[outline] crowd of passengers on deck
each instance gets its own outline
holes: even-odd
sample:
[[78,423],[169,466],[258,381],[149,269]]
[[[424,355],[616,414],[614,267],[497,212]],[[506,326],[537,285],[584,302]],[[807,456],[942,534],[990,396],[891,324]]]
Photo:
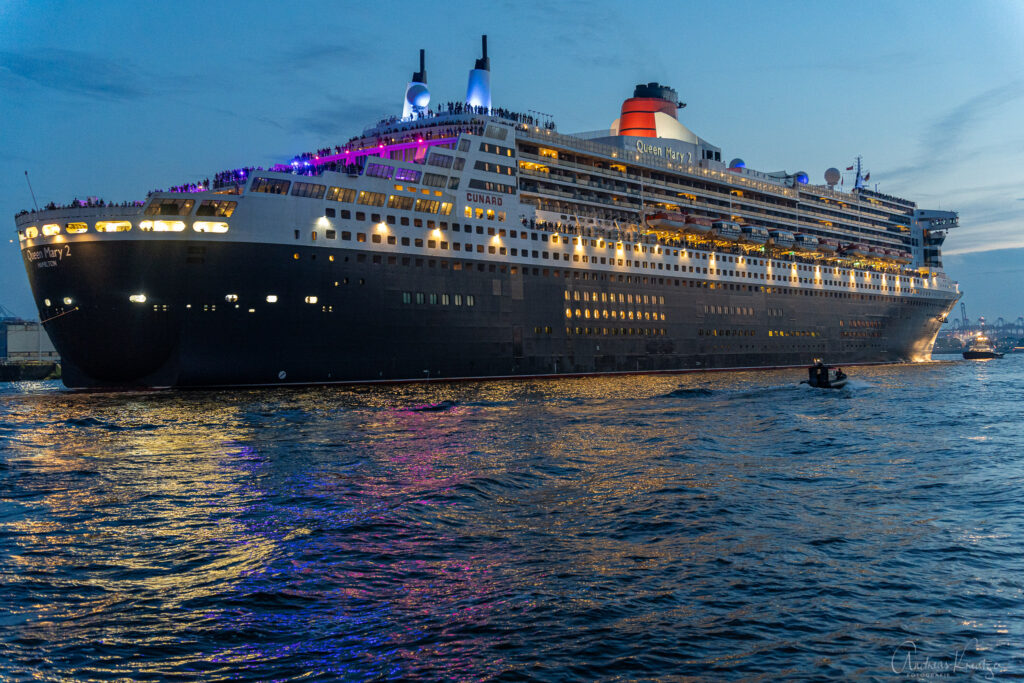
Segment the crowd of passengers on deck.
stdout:
[[[108,202],[101,198],[90,198],[83,200],[76,198],[67,204],[58,204],[51,201],[38,211],[47,211],[63,209],[90,208],[103,208],[105,207],[118,208],[141,207],[146,203],[142,201],[124,201],[120,203],[112,202]],[[37,210],[26,210],[19,211],[15,218],[26,215],[35,214]]]
[[[277,164],[269,170],[307,176],[316,175],[325,170],[354,174],[362,173],[362,163],[320,162],[324,158],[367,148],[367,139],[362,136],[355,136],[344,145],[320,148],[313,152],[302,153],[292,158],[289,164]],[[483,135],[485,121],[481,120],[464,125],[452,125],[440,128],[433,122],[426,122],[410,126],[399,117],[393,116],[378,122],[377,126],[395,124],[393,132],[401,132],[400,137],[386,136],[389,131],[379,131],[373,145],[386,145],[455,137],[463,133]],[[415,114],[412,120],[428,120],[439,116],[464,114],[481,115],[490,114],[528,126],[541,124],[545,129],[555,130],[555,125],[551,121],[540,123],[536,117],[502,108],[473,107],[459,102],[449,102],[446,109],[428,110]],[[252,171],[263,171],[263,167],[244,167],[216,173],[212,183],[209,178],[168,188],[168,192],[201,192],[244,184]],[[147,196],[165,190],[157,189],[149,192]]]

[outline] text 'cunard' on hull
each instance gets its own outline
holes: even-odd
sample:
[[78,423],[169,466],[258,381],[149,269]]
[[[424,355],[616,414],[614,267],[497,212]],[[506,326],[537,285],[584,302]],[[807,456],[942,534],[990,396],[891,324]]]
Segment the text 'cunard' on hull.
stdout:
[[465,99],[431,107],[424,56],[407,87],[401,115],[383,119],[347,141],[269,168],[239,168],[116,207],[97,201],[22,213],[15,219],[24,262],[41,319],[63,360],[63,379],[69,387],[181,387],[410,380],[808,365],[815,357],[842,364],[927,359],[939,327],[960,294],[942,270],[940,247],[956,213],[918,209],[913,202],[866,189],[858,166],[851,192],[837,190],[838,172],[830,168],[824,185],[811,185],[806,175],[748,170],[739,158],[725,165],[720,151],[677,120],[681,105],[672,89],[655,83],[638,86],[609,131],[565,136],[547,119],[493,106],[485,38],[483,55],[471,69]]

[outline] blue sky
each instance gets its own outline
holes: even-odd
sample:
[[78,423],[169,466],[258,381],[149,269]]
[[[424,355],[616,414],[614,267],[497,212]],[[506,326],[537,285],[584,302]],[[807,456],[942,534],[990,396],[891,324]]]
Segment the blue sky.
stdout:
[[[204,177],[239,165],[269,165],[317,147],[342,143],[368,123],[399,111],[405,84],[417,67],[418,48],[426,48],[428,77],[434,103],[462,99],[481,33],[488,33],[495,106],[551,113],[565,133],[608,127],[636,82],[658,81],[673,86],[688,105],[680,118],[690,129],[757,170],[804,170],[818,183],[826,167],[846,167],[861,153],[879,190],[916,200],[921,207],[959,210],[962,226],[947,239],[947,271],[963,285],[970,315],[1017,317],[1024,312],[1024,293],[994,284],[1019,282],[1024,265],[1024,169],[1018,161],[1024,150],[1024,3],[1006,1],[809,3],[805,2],[463,2],[172,2],[50,2],[43,0],[0,0],[0,215],[9,229],[0,249],[0,303],[22,315],[36,317],[14,236],[13,214],[32,205],[23,173],[28,169],[40,204],[93,195],[116,201],[144,198],[146,191]],[[989,277],[988,264],[997,264],[1003,279]]]

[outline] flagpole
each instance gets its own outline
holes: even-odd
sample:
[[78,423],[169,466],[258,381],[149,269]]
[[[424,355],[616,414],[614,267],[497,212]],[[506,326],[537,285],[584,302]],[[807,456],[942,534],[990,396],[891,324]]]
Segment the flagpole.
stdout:
[[39,209],[34,192],[30,182],[27,170],[24,172],[26,180],[28,184],[35,208],[37,213]]

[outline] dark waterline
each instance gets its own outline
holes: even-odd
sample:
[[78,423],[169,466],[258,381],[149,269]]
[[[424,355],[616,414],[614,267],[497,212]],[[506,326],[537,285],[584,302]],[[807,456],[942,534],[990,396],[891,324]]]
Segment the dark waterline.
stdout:
[[849,388],[830,392],[797,386],[801,371],[245,391],[76,394],[49,382],[0,386],[0,680],[395,679],[876,678],[923,675],[946,663],[949,675],[1019,675],[1024,669],[1024,440],[1021,402],[1024,357],[1001,360],[855,368]]

